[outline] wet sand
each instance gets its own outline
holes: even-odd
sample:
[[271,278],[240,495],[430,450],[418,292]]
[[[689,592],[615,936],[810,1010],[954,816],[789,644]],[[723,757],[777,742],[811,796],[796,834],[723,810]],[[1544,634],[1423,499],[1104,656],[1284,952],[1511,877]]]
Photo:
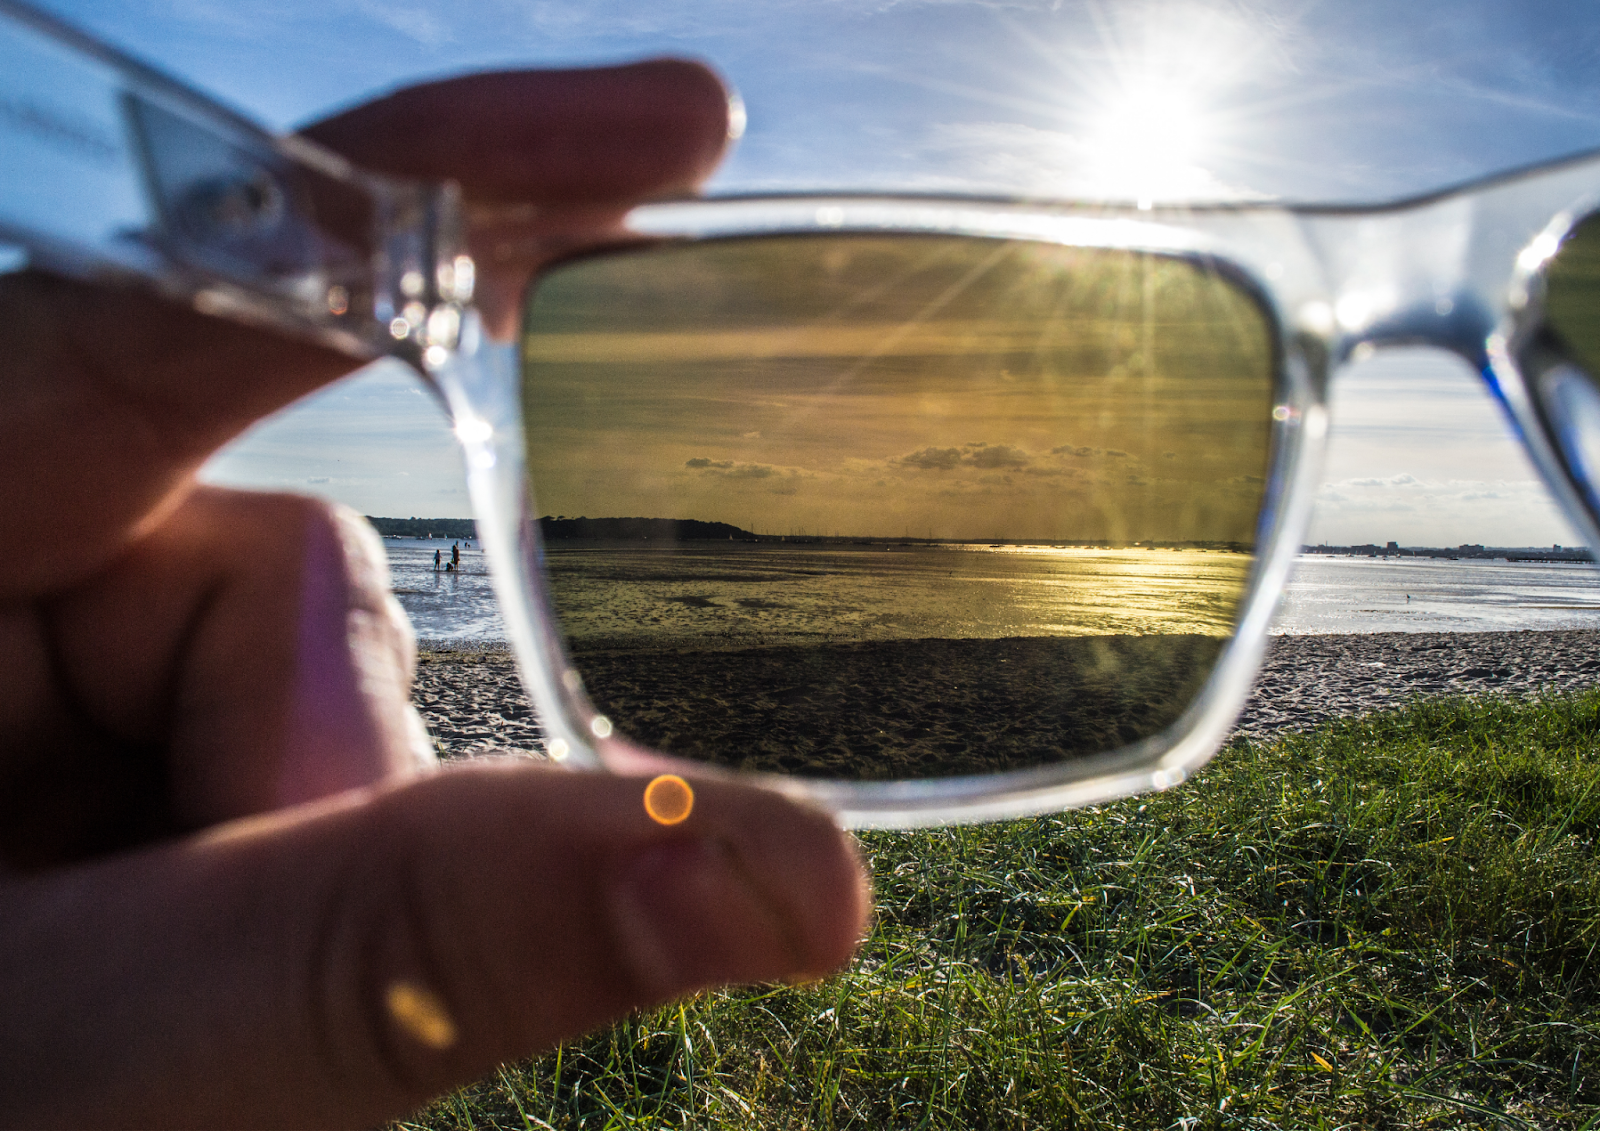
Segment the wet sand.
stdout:
[[[1263,669],[1234,733],[1261,737],[1398,705],[1414,697],[1536,694],[1584,689],[1600,683],[1600,631],[1530,631],[1509,633],[1401,633],[1274,637]],[[678,687],[697,701],[702,718],[717,719],[718,741],[747,745],[754,756],[784,767],[783,759],[829,752],[829,760],[851,754],[850,735],[859,743],[868,720],[931,753],[932,764],[904,767],[921,774],[942,772],[938,758],[965,757],[963,750],[939,751],[939,742],[954,742],[954,729],[976,722],[992,734],[1012,724],[1017,732],[1031,732],[1054,710],[1055,725],[1072,726],[1073,704],[1038,696],[1019,713],[995,712],[994,697],[1039,687],[1042,671],[1061,672],[1063,660],[1047,641],[1001,641],[981,656],[968,648],[961,678],[951,678],[950,656],[926,655],[919,680],[897,679],[893,701],[869,693],[883,671],[882,657],[867,651],[843,659],[855,665],[849,678],[834,678],[825,694],[813,690],[810,705],[800,696],[786,708],[787,731],[846,710],[856,722],[845,738],[757,732],[759,714],[729,710],[745,694],[759,694],[783,707],[785,684],[775,674],[779,668],[749,663],[738,681],[755,693],[707,682],[708,671],[678,656],[656,691]],[[445,755],[468,755],[495,749],[537,752],[540,733],[505,648],[435,648],[422,652],[414,699]],[[1148,701],[1165,701],[1182,681],[1182,672],[1169,666],[1121,686],[1085,681],[1095,693],[1101,730],[1126,726],[1136,733],[1160,721],[1163,710],[1148,711]],[[603,679],[597,666],[589,678],[600,695],[627,696],[627,686],[600,691]],[[670,736],[682,725],[664,713],[650,725]],[[1035,761],[1072,755],[1064,746],[1054,755],[1034,749]],[[999,670],[1014,663],[1021,675]]]

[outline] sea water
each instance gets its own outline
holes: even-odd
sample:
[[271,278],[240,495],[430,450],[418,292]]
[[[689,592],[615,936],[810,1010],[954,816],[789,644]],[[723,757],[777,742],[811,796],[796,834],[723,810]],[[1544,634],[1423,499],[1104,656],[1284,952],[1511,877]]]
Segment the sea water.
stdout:
[[1469,632],[1571,629],[1600,629],[1600,568],[1584,562],[1511,562],[1503,560],[1344,557],[1310,554],[1300,557],[1272,632],[1287,634],[1331,634],[1385,632]]
[[[760,556],[744,550],[719,562],[710,547],[669,564],[665,556],[610,558],[616,567],[632,574],[628,584],[609,586],[615,601],[594,603],[579,631],[603,631],[641,615],[667,619],[686,631],[737,631],[781,635],[822,615],[842,635],[862,639],[909,638],[929,619],[967,623],[967,634],[990,637],[1081,631],[1190,631],[1213,632],[1225,592],[1225,556],[1154,550],[1052,554],[1024,548],[768,550]],[[1289,634],[1512,631],[1523,629],[1600,629],[1600,571],[1590,564],[1305,555],[1299,561],[1272,631]],[[452,541],[444,539],[386,539],[394,590],[424,643],[499,643],[506,639],[479,544],[464,542],[459,570],[434,572],[434,552],[449,562]],[[958,570],[967,578],[983,578],[992,601],[974,598],[983,589],[940,582]],[[595,573],[599,551],[576,550],[567,562]]]
[[[453,643],[502,643],[507,637],[494,596],[486,560],[478,542],[446,539],[385,538],[393,592],[410,618],[420,641],[426,644]],[[461,547],[458,568],[446,571],[443,564],[451,562],[453,544]],[[436,551],[441,559],[437,571],[434,564]]]
[[1102,549],[945,543],[703,543],[656,549],[638,546],[550,546],[547,556],[555,602],[568,635],[580,642],[628,640],[637,644],[711,648],[909,640],[1168,634],[1228,635],[1251,561],[1243,554],[1195,550]]

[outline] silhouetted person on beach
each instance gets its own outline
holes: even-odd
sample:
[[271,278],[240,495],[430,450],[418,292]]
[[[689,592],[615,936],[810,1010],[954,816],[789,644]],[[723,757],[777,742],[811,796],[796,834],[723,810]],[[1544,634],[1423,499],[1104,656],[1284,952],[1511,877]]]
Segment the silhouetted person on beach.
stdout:
[[[195,478],[208,456],[259,419],[356,368],[351,358],[134,291],[17,269],[0,275],[0,360],[8,393],[0,402],[0,512],[11,527],[53,531],[0,577],[7,697],[0,739],[0,1123],[13,1126],[371,1126],[397,1119],[434,1095],[629,1014],[718,984],[809,980],[847,961],[864,926],[868,895],[857,851],[828,815],[749,784],[697,777],[692,816],[669,829],[644,812],[645,776],[569,772],[531,760],[469,759],[441,768],[411,700],[415,639],[391,594],[381,540],[355,510],[302,496],[226,490]],[[614,239],[632,203],[687,194],[715,168],[728,136],[728,96],[710,71],[689,62],[655,61],[614,68],[476,75],[398,91],[305,130],[361,167],[462,186],[488,332],[511,336],[528,276],[546,259]]]
[[442,551],[436,548],[434,562],[434,568],[435,572],[440,571],[442,559]]
[[451,559],[453,567],[458,567],[460,562],[460,548],[458,543],[453,543]]

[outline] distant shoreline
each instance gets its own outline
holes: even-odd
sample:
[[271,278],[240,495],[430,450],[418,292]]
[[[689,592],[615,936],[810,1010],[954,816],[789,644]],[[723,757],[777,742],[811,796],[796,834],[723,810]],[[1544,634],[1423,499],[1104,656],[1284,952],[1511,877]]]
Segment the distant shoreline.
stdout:
[[[1251,552],[1254,547],[1238,542],[1155,539],[1131,541],[1100,539],[985,538],[952,538],[918,537],[907,532],[899,536],[803,532],[784,534],[758,533],[724,522],[689,519],[633,517],[573,518],[545,515],[539,519],[541,536],[547,543],[581,543],[666,544],[710,541],[751,543],[889,545],[939,545],[1052,546],[1066,548],[1134,549],[1138,548],[1226,550],[1232,552]],[[1595,562],[1595,557],[1587,548],[1557,545],[1546,547],[1501,547],[1467,544],[1454,547],[1402,547],[1391,541],[1382,547],[1376,544],[1301,546],[1300,555],[1396,560],[1417,558],[1458,561],[1559,562]],[[365,516],[381,536],[477,541],[476,521],[469,518],[404,518]]]
[[1301,556],[1334,556],[1385,559],[1423,558],[1453,560],[1500,560],[1516,562],[1594,562],[1594,556],[1587,548],[1556,545],[1548,547],[1497,547],[1474,544],[1451,547],[1402,547],[1391,541],[1385,546],[1370,544],[1344,546],[1323,544],[1301,546]]

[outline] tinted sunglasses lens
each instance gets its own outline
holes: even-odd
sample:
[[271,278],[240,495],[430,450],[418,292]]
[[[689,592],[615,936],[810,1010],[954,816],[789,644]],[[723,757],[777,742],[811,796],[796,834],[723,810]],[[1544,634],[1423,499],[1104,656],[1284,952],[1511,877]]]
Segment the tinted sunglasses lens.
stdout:
[[1573,227],[1548,267],[1545,282],[1545,323],[1561,362],[1544,369],[1536,385],[1542,405],[1568,469],[1583,490],[1592,515],[1600,519],[1600,391],[1595,384],[1600,375],[1600,216],[1592,215]]
[[1146,254],[968,237],[838,235],[731,239],[602,255],[554,268],[533,291],[526,314],[523,390],[531,489],[540,513],[549,581],[573,662],[593,703],[626,736],[677,754],[747,769],[862,780],[932,777],[1037,766],[1114,750],[1167,729],[1195,699],[1234,628],[1246,587],[1267,466],[1275,364],[1271,324],[1249,292],[1201,263]]
[[1575,361],[1591,374],[1600,374],[1600,217],[1592,215],[1574,227],[1562,244],[1549,268],[1546,279],[1546,309],[1548,322]]

